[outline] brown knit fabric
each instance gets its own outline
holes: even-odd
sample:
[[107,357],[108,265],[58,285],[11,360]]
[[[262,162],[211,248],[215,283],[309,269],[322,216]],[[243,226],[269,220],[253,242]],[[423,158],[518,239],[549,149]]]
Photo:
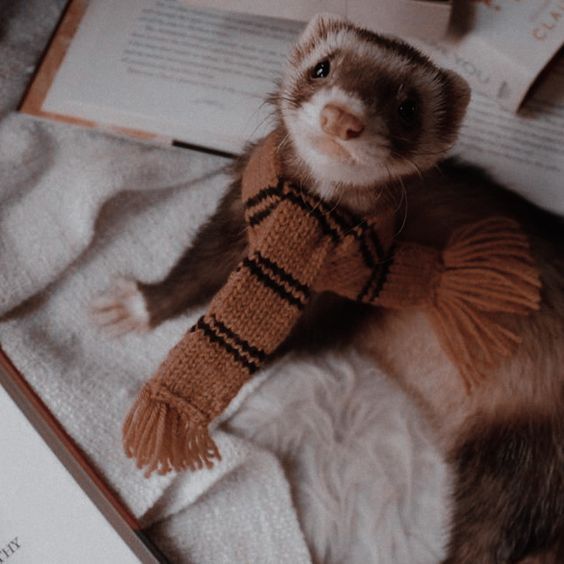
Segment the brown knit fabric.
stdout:
[[278,168],[276,139],[270,135],[255,149],[244,172],[242,184],[250,252],[211,303],[208,311],[171,351],[155,375],[145,384],[124,425],[124,444],[127,455],[136,458],[139,467],[147,466],[147,473],[208,467],[221,455],[208,433],[208,424],[223,411],[245,383],[287,337],[310,299],[311,292],[328,290],[349,298],[389,308],[420,308],[427,312],[439,339],[450,358],[457,365],[468,389],[482,378],[486,371],[510,355],[520,338],[491,316],[498,312],[524,316],[540,306],[540,284],[525,235],[513,220],[497,216],[457,230],[443,252],[416,244],[394,242],[396,219],[394,209],[384,209],[374,216],[362,218],[324,202],[304,188],[285,181]]

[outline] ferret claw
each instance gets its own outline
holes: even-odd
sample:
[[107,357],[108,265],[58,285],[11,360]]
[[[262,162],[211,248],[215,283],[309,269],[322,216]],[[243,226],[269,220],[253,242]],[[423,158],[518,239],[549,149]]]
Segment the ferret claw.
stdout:
[[131,332],[145,332],[150,328],[149,315],[144,298],[135,281],[119,277],[111,288],[92,302],[91,312],[94,322],[105,330],[112,336],[116,337]]

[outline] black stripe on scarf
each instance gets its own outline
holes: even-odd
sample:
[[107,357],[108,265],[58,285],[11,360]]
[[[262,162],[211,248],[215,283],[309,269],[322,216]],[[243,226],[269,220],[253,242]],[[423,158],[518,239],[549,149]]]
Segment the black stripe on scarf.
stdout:
[[219,345],[222,349],[228,353],[251,374],[255,372],[259,369],[259,365],[252,361],[250,361],[242,355],[240,353],[237,349],[230,344],[207,323],[202,316],[198,321],[195,328],[201,330],[204,335],[213,343]]
[[270,275],[262,270],[254,258],[245,258],[241,264],[248,269],[260,282],[273,291],[283,300],[299,309],[303,309],[305,307],[305,303],[300,300],[287,291],[285,287],[270,277]]

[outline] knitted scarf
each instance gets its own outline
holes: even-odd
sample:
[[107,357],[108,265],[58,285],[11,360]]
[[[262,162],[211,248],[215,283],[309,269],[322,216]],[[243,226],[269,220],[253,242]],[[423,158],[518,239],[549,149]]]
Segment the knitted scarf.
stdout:
[[124,447],[128,456],[136,458],[139,467],[147,467],[147,473],[208,467],[221,456],[207,429],[211,421],[221,414],[251,375],[263,365],[290,333],[314,292],[331,291],[351,299],[393,309],[419,308],[426,312],[445,352],[457,367],[468,390],[484,376],[486,372],[511,354],[521,338],[491,314],[504,313],[523,316],[540,307],[540,284],[525,235],[514,220],[496,216],[459,228],[442,251],[412,243],[394,241],[397,217],[391,207],[364,219],[329,204],[300,186],[288,182],[279,174],[275,138],[271,135],[255,148],[243,173],[242,190],[250,251],[212,301],[207,312],[170,352],[154,376],[144,385],[124,424]]

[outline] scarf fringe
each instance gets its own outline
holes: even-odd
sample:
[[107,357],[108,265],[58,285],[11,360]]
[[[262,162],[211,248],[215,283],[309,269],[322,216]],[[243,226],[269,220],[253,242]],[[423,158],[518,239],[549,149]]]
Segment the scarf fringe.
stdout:
[[514,331],[503,326],[502,322],[494,319],[493,313],[506,313],[524,316],[539,309],[541,298],[540,294],[541,282],[530,251],[528,240],[517,222],[505,217],[493,217],[461,228],[454,232],[442,255],[443,265],[435,290],[430,314],[437,334],[446,352],[459,368],[468,392],[486,376],[485,372],[496,365],[501,359],[509,357],[521,339]]
[[149,477],[155,471],[159,474],[165,474],[171,471],[194,470],[213,467],[214,460],[221,460],[220,451],[210,436],[206,425],[193,421],[184,410],[180,411],[177,406],[163,398],[155,397],[147,385],[141,391],[135,403],[132,407],[124,423],[123,430],[123,444],[126,455],[130,458],[135,458],[138,468],[146,467],[145,476]]

